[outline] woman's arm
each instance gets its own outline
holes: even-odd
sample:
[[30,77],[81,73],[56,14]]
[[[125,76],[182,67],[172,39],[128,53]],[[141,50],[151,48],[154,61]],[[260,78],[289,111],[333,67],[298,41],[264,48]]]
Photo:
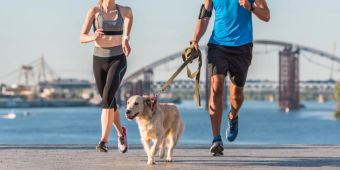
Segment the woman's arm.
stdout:
[[133,23],[133,15],[132,11],[130,7],[124,7],[123,13],[124,21],[124,32],[122,41],[122,45],[123,51],[126,56],[129,56],[131,52],[131,49],[129,43],[130,35]]
[[[207,29],[209,23],[210,17],[204,17],[200,19],[199,19],[197,23],[194,35],[193,42],[195,47],[198,48],[198,43],[203,35],[204,35]],[[206,11],[208,11],[212,12],[212,0],[204,0],[204,7]],[[200,12],[201,14],[201,11]]]
[[95,16],[96,11],[96,7],[92,7],[88,12],[83,25],[80,36],[80,43],[86,43],[94,41],[99,37],[101,37],[103,34],[102,29],[97,29],[95,33],[93,35],[89,35],[89,32],[92,26],[92,23]]
[[125,9],[126,9],[124,13],[125,13],[124,18],[124,36],[130,36],[131,31],[133,23],[133,15],[132,11],[130,7],[125,7]]

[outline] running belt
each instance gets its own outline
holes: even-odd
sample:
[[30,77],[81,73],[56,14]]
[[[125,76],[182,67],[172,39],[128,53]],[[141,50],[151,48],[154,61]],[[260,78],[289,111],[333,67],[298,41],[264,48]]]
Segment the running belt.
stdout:
[[105,19],[103,15],[103,10],[101,6],[100,9],[99,14],[95,18],[93,21],[93,25],[94,31],[95,31],[100,28],[104,30],[103,31],[104,35],[121,35],[123,34],[123,30],[124,20],[121,14],[120,9],[118,5],[116,5],[116,8],[118,12],[118,18],[115,20]]

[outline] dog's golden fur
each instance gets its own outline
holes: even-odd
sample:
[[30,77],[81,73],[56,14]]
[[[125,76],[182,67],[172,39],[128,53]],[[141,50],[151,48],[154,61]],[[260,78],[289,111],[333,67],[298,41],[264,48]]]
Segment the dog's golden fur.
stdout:
[[[127,119],[131,120],[135,118],[137,122],[141,136],[141,140],[148,157],[148,165],[155,164],[154,156],[159,150],[160,158],[164,158],[165,154],[165,148],[168,148],[166,161],[171,162],[173,150],[177,143],[182,133],[184,128],[184,124],[180,117],[179,112],[177,108],[174,104],[161,104],[157,103],[147,96],[133,96],[128,99],[126,110],[126,115]],[[152,140],[153,145],[149,144]]]

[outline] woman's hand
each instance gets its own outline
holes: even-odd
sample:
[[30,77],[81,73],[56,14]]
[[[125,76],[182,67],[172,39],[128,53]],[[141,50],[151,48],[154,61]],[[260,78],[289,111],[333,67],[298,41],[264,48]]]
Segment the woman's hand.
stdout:
[[93,37],[93,41],[97,40],[98,38],[102,38],[104,36],[103,29],[97,29],[92,36]]
[[129,44],[129,41],[126,39],[124,39],[122,43],[122,48],[123,52],[127,58],[129,56],[131,52],[131,48]]

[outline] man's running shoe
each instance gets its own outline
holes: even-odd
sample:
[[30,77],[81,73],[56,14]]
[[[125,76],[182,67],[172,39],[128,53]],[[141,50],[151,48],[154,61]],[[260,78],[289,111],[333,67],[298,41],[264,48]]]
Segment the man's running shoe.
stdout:
[[108,150],[107,143],[102,141],[101,140],[97,146],[96,145],[96,150],[100,152],[108,152]]
[[128,149],[127,140],[127,131],[125,127],[122,127],[123,131],[122,136],[118,137],[118,148],[121,154],[122,153],[126,153]]
[[210,147],[210,152],[213,153],[213,156],[219,156],[223,155],[223,150],[224,150],[223,146],[223,142],[221,141],[215,141],[214,143],[213,141],[211,148]]
[[[238,116],[235,118],[231,120],[229,117],[229,116],[228,114],[229,125],[226,132],[227,139],[229,142],[233,142],[236,138],[238,134]],[[231,114],[230,112],[229,114]]]

